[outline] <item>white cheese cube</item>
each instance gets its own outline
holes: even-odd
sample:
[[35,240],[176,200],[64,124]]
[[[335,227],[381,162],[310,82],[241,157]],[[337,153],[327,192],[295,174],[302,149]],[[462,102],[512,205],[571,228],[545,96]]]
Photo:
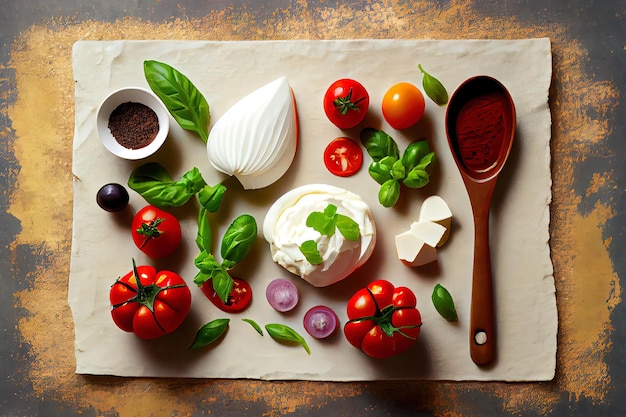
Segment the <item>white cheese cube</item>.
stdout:
[[443,245],[443,239],[445,235],[447,229],[440,224],[427,220],[420,220],[420,221],[412,223],[410,227],[410,231],[418,238],[422,240],[432,247],[437,247]]
[[410,266],[419,266],[427,264],[437,260],[437,252],[435,248],[418,237],[410,230],[395,236],[396,251],[399,259],[404,263]]
[[451,226],[452,214],[447,204],[440,196],[432,195],[423,201],[420,211],[419,220],[426,220],[434,222],[441,225],[446,228],[446,230],[441,240],[437,246],[442,246],[449,238]]

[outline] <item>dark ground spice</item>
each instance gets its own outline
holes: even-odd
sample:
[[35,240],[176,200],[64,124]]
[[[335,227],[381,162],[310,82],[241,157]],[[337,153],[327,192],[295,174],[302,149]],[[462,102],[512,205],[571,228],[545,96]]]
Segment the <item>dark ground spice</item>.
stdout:
[[109,120],[108,127],[116,141],[125,148],[134,149],[142,148],[150,144],[155,138],[159,129],[159,124],[157,115],[151,108],[141,103],[131,102],[126,102],[119,105],[110,115]]

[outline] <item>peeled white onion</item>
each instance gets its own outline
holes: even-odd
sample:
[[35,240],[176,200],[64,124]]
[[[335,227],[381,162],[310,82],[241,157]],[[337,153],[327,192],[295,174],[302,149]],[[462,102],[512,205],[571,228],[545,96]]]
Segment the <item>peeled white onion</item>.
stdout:
[[221,116],[210,131],[207,143],[208,160],[216,170],[237,178],[245,189],[258,189],[271,185],[283,176],[293,162],[297,145],[297,115],[294,98],[286,77],[281,77],[252,92],[236,103]]

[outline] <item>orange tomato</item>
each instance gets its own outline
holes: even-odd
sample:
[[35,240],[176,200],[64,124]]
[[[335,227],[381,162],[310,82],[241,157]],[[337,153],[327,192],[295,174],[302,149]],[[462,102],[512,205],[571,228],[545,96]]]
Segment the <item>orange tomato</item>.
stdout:
[[425,102],[423,94],[415,85],[405,82],[401,82],[394,85],[385,93],[382,103],[382,112],[385,119],[389,125],[395,129],[405,129],[414,125],[422,118],[425,108]]

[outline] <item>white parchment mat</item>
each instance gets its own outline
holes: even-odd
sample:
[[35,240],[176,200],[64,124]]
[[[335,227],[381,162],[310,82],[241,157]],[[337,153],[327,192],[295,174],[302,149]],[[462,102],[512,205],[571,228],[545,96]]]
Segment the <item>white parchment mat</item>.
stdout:
[[[551,201],[549,88],[551,80],[551,53],[549,39],[433,41],[421,40],[281,41],[79,41],[73,48],[73,66],[76,83],[76,120],[74,144],[74,213],[69,298],[75,325],[77,373],[137,376],[326,380],[331,381],[401,379],[458,380],[550,380],[555,376],[557,313],[549,245],[549,205]],[[228,189],[222,208],[210,218],[218,237],[236,216],[248,212],[261,224],[271,203],[285,192],[301,184],[324,183],[346,188],[360,195],[370,205],[378,226],[378,246],[369,262],[345,281],[326,288],[314,288],[273,263],[265,240],[260,235],[247,258],[234,272],[251,283],[254,294],[252,306],[241,314],[227,314],[214,307],[193,283],[197,208],[194,201],[171,212],[180,217],[184,241],[176,256],[154,263],[133,245],[129,226],[133,214],[147,203],[132,190],[130,208],[114,215],[101,210],[94,201],[97,190],[107,182],[126,183],[131,170],[142,162],[123,161],[108,153],[100,143],[96,129],[96,111],[101,101],[113,90],[126,86],[148,87],[143,74],[143,61],[149,59],[165,62],[187,75],[206,97],[211,109],[212,125],[232,104],[253,90],[281,76],[287,76],[296,98],[301,126],[297,157],[285,177],[264,190],[244,191],[236,180],[217,173],[209,165],[204,144],[197,136],[178,127],[174,121],[166,144],[151,160],[160,162],[175,179],[196,165],[209,184],[224,182]],[[426,114],[416,127],[399,133],[384,123],[379,107],[384,93],[395,82],[406,81],[422,86],[418,63],[439,79],[451,94],[468,77],[485,74],[500,80],[510,92],[517,110],[517,127],[514,147],[496,188],[491,213],[491,251],[496,300],[497,358],[493,366],[479,369],[469,358],[469,309],[473,244],[473,224],[468,197],[447,144],[444,125],[445,109],[427,99]],[[430,185],[420,190],[404,189],[396,207],[387,210],[377,202],[377,185],[367,174],[368,155],[358,175],[342,179],[327,172],[321,159],[324,146],[337,136],[350,136],[358,140],[359,129],[340,131],[327,120],[322,107],[323,93],[334,80],[347,77],[359,80],[370,92],[371,106],[365,124],[388,132],[403,150],[411,140],[428,139],[438,158]],[[414,347],[398,357],[374,361],[348,343],[341,332],[331,340],[317,341],[306,334],[300,321],[308,308],[318,304],[330,305],[345,324],[347,299],[357,290],[374,279],[387,279],[396,285],[405,285],[415,290],[423,320],[421,335]],[[108,292],[115,279],[131,270],[131,259],[180,273],[192,290],[192,311],[176,332],[154,341],[143,341],[118,329],[111,319]],[[437,264],[410,269],[396,259],[393,237],[418,219],[421,202],[433,193],[442,196],[453,212],[452,237],[440,251]],[[273,278],[290,277],[300,289],[301,301],[296,311],[284,315],[273,310],[265,300],[265,287]],[[304,335],[312,351],[310,356],[299,346],[285,346],[257,333],[240,318],[250,318],[261,324],[284,323]],[[188,350],[198,326],[219,317],[230,317],[230,328],[219,343],[202,350]],[[429,298],[436,283],[444,285],[454,297],[460,321],[452,325],[439,316]]]

